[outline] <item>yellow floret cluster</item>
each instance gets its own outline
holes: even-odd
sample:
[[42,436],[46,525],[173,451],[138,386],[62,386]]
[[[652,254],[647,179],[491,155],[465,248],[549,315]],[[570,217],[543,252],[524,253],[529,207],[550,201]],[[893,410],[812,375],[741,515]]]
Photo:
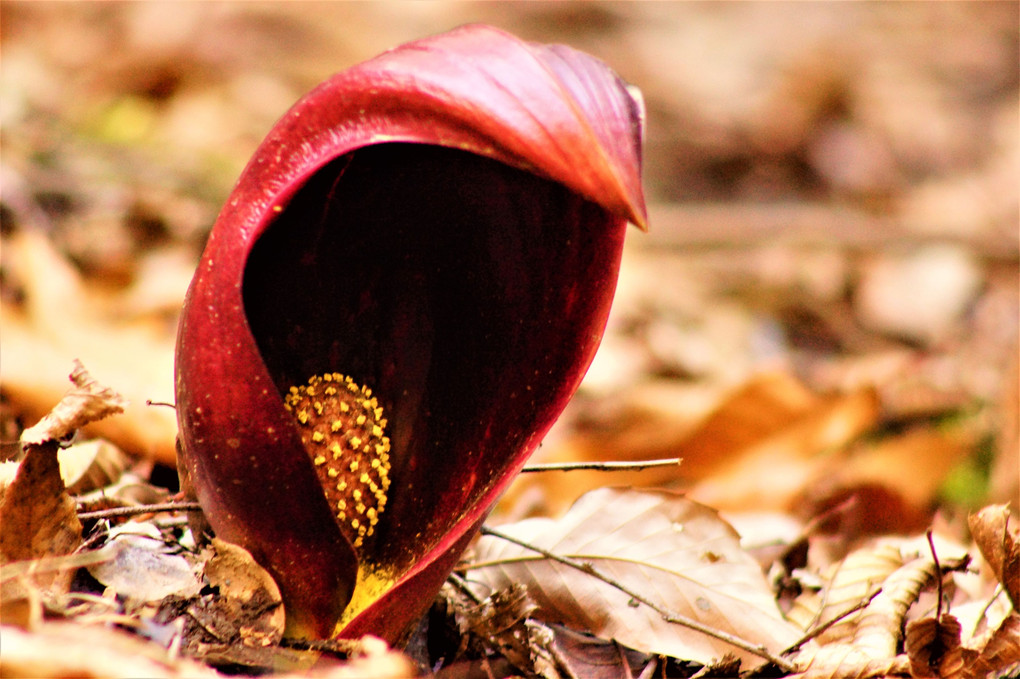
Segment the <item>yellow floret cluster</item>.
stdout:
[[285,396],[285,408],[294,415],[300,429],[302,441],[310,456],[329,503],[334,509],[339,526],[355,548],[359,548],[372,535],[386,504],[390,480],[390,439],[384,434],[388,422],[383,416],[383,410],[369,388],[359,385],[350,377],[335,372],[312,377],[305,386],[292,386]]

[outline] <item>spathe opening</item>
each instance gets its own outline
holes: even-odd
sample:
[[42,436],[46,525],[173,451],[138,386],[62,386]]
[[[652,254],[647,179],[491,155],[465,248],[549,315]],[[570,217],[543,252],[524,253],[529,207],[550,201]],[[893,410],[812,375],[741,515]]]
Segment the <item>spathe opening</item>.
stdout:
[[556,183],[467,152],[419,144],[384,144],[360,149],[324,165],[300,189],[252,248],[245,270],[243,296],[247,318],[264,361],[281,394],[313,375],[337,370],[372,388],[389,415],[392,444],[392,492],[386,515],[380,519],[373,552],[403,568],[437,544],[478,501],[491,502],[559,414],[589,364],[601,335],[614,287],[625,225]]

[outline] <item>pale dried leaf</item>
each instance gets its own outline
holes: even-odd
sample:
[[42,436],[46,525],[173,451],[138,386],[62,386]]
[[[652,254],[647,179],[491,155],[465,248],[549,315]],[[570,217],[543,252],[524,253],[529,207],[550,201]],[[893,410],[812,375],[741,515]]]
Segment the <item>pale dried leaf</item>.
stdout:
[[[817,637],[822,644],[852,641],[859,649],[867,651],[874,658],[886,658],[895,655],[906,609],[915,601],[924,584],[934,576],[934,564],[925,538],[912,539],[883,539],[853,552],[830,568],[823,580],[827,583],[822,593],[809,592],[797,598],[788,616],[806,628],[832,619],[881,588],[880,592],[866,608],[846,617]],[[935,543],[944,570],[951,570],[960,566],[968,557],[965,549],[961,546],[936,536]]]
[[164,541],[157,528],[149,523],[132,522],[112,528],[107,543],[99,551],[108,559],[88,568],[90,574],[98,581],[122,596],[141,602],[158,601],[171,594],[187,599],[198,594],[202,587],[200,564],[171,549]]
[[906,612],[912,603],[917,600],[918,595],[922,588],[935,574],[935,565],[930,557],[918,557],[906,563],[888,576],[881,584],[882,591],[861,614],[854,635],[855,645],[876,659],[889,658],[896,655]]
[[110,626],[87,626],[70,622],[50,622],[29,634],[9,626],[3,626],[3,653],[0,657],[0,677],[33,677],[39,679],[62,679],[68,677],[94,678],[105,677],[145,677],[149,679],[165,679],[183,677],[198,679],[216,679],[223,676],[210,668],[190,660],[172,657],[165,649]]
[[87,371],[79,360],[75,359],[70,379],[74,385],[44,418],[23,432],[21,439],[24,444],[41,444],[50,440],[62,440],[70,437],[79,429],[92,422],[123,412],[127,402],[122,396],[112,389],[97,382]]
[[874,677],[884,677],[888,675],[904,675],[909,673],[909,662],[905,656],[898,656],[890,658],[876,659],[853,644],[840,642],[807,649],[797,656],[798,674],[790,675],[789,679],[868,679]]
[[[801,632],[784,620],[757,563],[739,547],[739,536],[714,510],[667,491],[603,488],[584,495],[560,520],[532,519],[500,528],[507,534],[555,553],[586,563],[669,611],[778,653],[795,641]],[[482,537],[469,576],[495,590],[523,582],[546,620],[560,621],[638,650],[709,664],[731,653],[751,665],[761,664],[761,659],[715,638],[667,622],[650,607],[638,604],[622,591],[594,577],[496,537]]]
[[117,446],[104,439],[92,439],[74,444],[60,451],[58,457],[61,467],[61,473],[67,487],[68,493],[75,496],[106,488],[117,482],[134,460]]
[[[903,564],[903,558],[898,546],[889,542],[881,542],[876,545],[854,551],[839,563],[835,564],[825,576],[826,588],[819,594],[809,592],[797,598],[788,614],[791,619],[806,628],[830,620],[866,598],[884,582],[887,577]],[[829,644],[852,639],[858,622],[863,613],[858,611],[830,628],[817,638],[820,643]]]

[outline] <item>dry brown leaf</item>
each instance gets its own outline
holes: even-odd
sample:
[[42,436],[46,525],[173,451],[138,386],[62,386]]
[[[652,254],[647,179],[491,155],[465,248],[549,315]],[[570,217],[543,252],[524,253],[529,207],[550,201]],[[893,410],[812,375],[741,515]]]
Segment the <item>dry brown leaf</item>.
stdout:
[[1014,611],[1001,623],[970,667],[967,675],[968,679],[981,679],[995,672],[1004,673],[1007,669],[1020,670],[1020,614]]
[[[842,457],[830,454],[839,451],[875,425],[879,412],[877,397],[870,388],[847,394],[817,398],[808,409],[793,420],[746,448],[718,453],[723,459],[713,475],[694,486],[690,492],[692,498],[726,511],[742,511],[752,508],[758,511],[773,509],[785,511],[796,505],[805,488],[842,464]],[[735,420],[730,426],[738,428],[743,424]],[[686,459],[686,451],[681,449],[680,455]]]
[[[599,426],[578,432],[544,454],[542,461],[577,462],[612,459],[630,461],[682,457],[681,467],[651,469],[639,472],[613,473],[613,484],[647,487],[672,487],[682,483],[699,482],[690,495],[714,507],[730,511],[773,509],[787,510],[806,485],[826,472],[826,461],[820,454],[837,450],[874,425],[878,415],[878,401],[872,389],[864,387],[845,395],[817,396],[786,371],[756,374],[738,389],[722,397],[701,395],[719,403],[694,425],[663,407],[625,407],[622,415]],[[505,503],[508,508],[527,501],[551,514],[560,513],[583,492],[606,485],[606,474],[598,472],[573,472],[566,474],[527,475],[514,484]],[[668,399],[678,396],[656,390],[651,398]]]
[[837,490],[851,491],[855,488],[880,488],[892,498],[896,498],[902,506],[900,510],[902,516],[887,516],[880,512],[870,519],[875,525],[875,534],[923,529],[923,525],[915,525],[920,521],[927,522],[927,512],[948,474],[971,454],[974,449],[977,433],[973,427],[945,427],[935,428],[927,424],[909,430],[902,434],[885,438],[878,442],[856,447],[852,454],[833,465],[823,468],[822,475],[807,486],[810,494],[832,493]]
[[1015,609],[1020,608],[1020,538],[1016,529],[1009,529],[1010,515],[1007,505],[993,505],[979,511],[969,517],[969,526],[973,537],[984,558],[991,567],[995,575],[1006,591]]
[[576,677],[587,679],[617,679],[621,677],[650,677],[657,664],[657,658],[624,647],[617,643],[581,634],[561,626],[554,626],[555,638],[554,646],[558,653],[557,659]]
[[[0,563],[7,564],[17,561],[34,560],[46,556],[68,554],[81,543],[82,526],[77,517],[75,504],[67,494],[61,477],[57,456],[58,445],[55,440],[39,445],[29,445],[15,478],[4,494],[0,507]],[[33,579],[35,585],[55,593],[67,591],[73,571],[57,571],[49,573],[39,573]]]
[[24,307],[18,310],[4,300],[0,304],[0,352],[4,360],[4,393],[29,417],[41,417],[63,395],[65,382],[53,369],[78,357],[130,399],[124,417],[93,423],[88,430],[132,453],[146,455],[172,466],[175,462],[176,418],[173,409],[145,406],[146,398],[158,401],[173,398],[173,337],[164,330],[105,318],[103,310],[86,291],[79,276],[42,233],[23,230],[4,240],[5,256],[27,293]]
[[23,432],[21,439],[24,444],[40,444],[52,440],[61,441],[73,436],[80,429],[88,424],[122,412],[127,403],[123,397],[111,388],[103,386],[92,377],[79,360],[75,358],[73,370],[69,377],[74,387],[68,391],[45,417],[37,423]]
[[679,442],[679,455],[685,459],[685,477],[695,479],[716,474],[718,470],[729,466],[729,459],[784,430],[816,407],[819,402],[818,397],[791,375],[784,372],[771,372],[755,375],[737,390],[725,398],[709,416],[705,418],[686,440]]
[[[801,631],[784,620],[757,563],[740,548],[739,536],[715,511],[669,491],[604,488],[585,494],[561,519],[530,519],[499,528],[503,533],[558,554],[587,564],[668,610],[777,653],[794,643]],[[517,583],[526,584],[544,619],[563,622],[635,649],[708,664],[732,654],[748,665],[761,665],[761,658],[712,637],[667,622],[656,612],[618,589],[594,577],[500,538],[484,537],[479,541],[469,577],[495,590]]]
[[[792,376],[782,372],[758,374],[732,393],[695,391],[693,398],[704,412],[692,422],[690,405],[677,408],[677,404],[692,400],[691,388],[642,384],[626,396],[626,400],[610,420],[588,428],[582,428],[553,448],[545,447],[541,452],[543,462],[588,462],[608,459],[634,461],[684,456],[681,468],[659,468],[639,472],[613,473],[612,482],[622,486],[663,487],[708,476],[741,450],[780,429],[809,409],[816,397]],[[537,487],[541,490],[537,503],[549,514],[560,514],[583,493],[606,485],[605,473],[584,471],[567,474],[525,475],[516,482],[507,496],[506,504],[512,505]],[[715,405],[706,409],[704,402]]]
[[495,592],[474,608],[464,611],[464,621],[470,632],[484,640],[485,644],[496,650],[518,669],[545,679],[560,679],[561,675],[556,666],[556,662],[550,649],[554,638],[553,631],[543,624],[529,619],[537,606],[528,596],[526,586],[517,584],[506,589]]
[[939,677],[939,679],[963,679],[965,670],[961,640],[961,624],[953,615],[944,615],[939,619],[928,617],[913,621],[907,624],[904,641],[906,653],[910,662],[912,677]]
[[797,515],[813,526],[816,547],[823,540],[827,541],[826,547],[835,558],[858,546],[867,538],[894,535],[914,534],[925,529],[931,522],[930,507],[912,505],[894,489],[880,481],[843,483],[837,480],[839,472],[831,469],[830,465],[828,478],[815,479],[807,487],[797,506]]
[[[77,516],[75,503],[67,494],[58,457],[58,442],[71,436],[81,427],[122,410],[123,399],[110,389],[98,384],[76,359],[70,378],[74,386],[40,422],[23,432],[22,438],[26,451],[13,480],[4,491],[0,507],[0,562],[6,564],[16,561],[35,560],[47,556],[68,554],[80,544],[82,526]],[[18,587],[37,586],[54,594],[65,592],[74,573],[73,569],[37,573]]]

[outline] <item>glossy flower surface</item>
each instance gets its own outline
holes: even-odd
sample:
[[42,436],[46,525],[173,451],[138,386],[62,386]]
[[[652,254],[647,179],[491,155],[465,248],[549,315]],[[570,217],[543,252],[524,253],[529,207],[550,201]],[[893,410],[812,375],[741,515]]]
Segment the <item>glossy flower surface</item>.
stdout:
[[[470,26],[398,48],[332,77],[297,103],[276,125],[249,163],[215,225],[187,297],[178,337],[176,381],[182,467],[218,536],[246,547],[282,587],[290,635],[310,637],[377,635],[395,643],[424,612],[489,510],[539,443],[582,379],[601,338],[614,291],[626,225],[645,223],[640,177],[641,110],[631,92],[603,63],[567,47],[531,45],[490,27]],[[322,401],[327,388],[347,384],[346,401]]]

